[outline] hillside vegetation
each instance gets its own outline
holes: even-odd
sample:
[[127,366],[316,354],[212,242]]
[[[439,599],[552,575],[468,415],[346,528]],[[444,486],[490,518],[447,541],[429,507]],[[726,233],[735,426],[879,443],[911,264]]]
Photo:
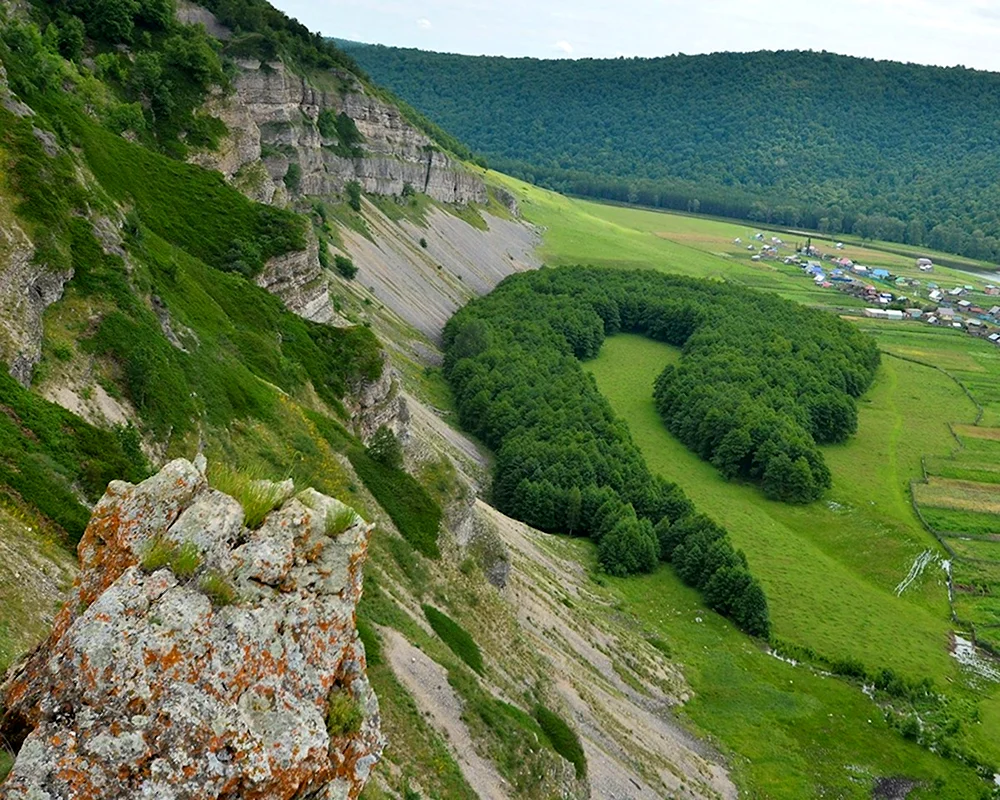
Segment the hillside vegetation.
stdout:
[[550,60],[473,57],[345,43],[347,49],[369,73],[504,170],[561,191],[640,204],[770,222],[907,243],[987,259],[1000,259],[1000,161],[1000,75],[958,68],[928,67],[810,52],[725,53],[648,59]]

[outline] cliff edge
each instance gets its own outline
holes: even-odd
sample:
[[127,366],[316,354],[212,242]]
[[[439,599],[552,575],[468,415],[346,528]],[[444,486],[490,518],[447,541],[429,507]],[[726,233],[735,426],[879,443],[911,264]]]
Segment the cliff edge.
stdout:
[[[339,502],[309,489],[294,496],[292,485],[247,481],[240,492],[243,503],[208,486],[203,464],[176,459],[142,484],[112,483],[97,506],[79,548],[81,572],[49,638],[11,670],[0,689],[0,738],[18,753],[12,772],[0,788],[4,798],[242,798],[357,798],[384,747],[377,701],[367,681],[365,653],[354,624],[371,526]],[[262,510],[274,506],[255,528]]]

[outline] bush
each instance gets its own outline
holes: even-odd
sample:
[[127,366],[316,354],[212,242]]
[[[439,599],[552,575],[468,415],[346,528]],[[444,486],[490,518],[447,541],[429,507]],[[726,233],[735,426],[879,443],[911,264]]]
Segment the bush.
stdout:
[[297,194],[300,188],[302,172],[301,167],[298,163],[293,162],[289,164],[288,168],[282,181],[290,193]]
[[351,258],[338,254],[334,255],[334,264],[337,271],[344,277],[348,279],[353,279],[357,273],[358,269],[354,264]]
[[427,241],[425,237],[421,237],[419,241],[420,247],[424,249],[427,249],[428,245]]
[[365,648],[366,660],[368,667],[372,667],[377,666],[383,663],[383,659],[380,639],[374,627],[365,620],[359,616],[356,621],[357,630],[362,643]]
[[347,198],[348,205],[356,212],[361,212],[361,207],[362,187],[358,181],[352,180],[345,185],[345,191]]
[[377,462],[392,469],[401,469],[403,461],[403,453],[397,437],[391,429],[382,424],[377,430],[373,436],[367,448],[368,455]]
[[573,765],[578,779],[583,779],[586,775],[587,769],[586,758],[578,736],[562,718],[542,705],[535,706],[533,715],[552,745],[554,750]]
[[428,621],[435,632],[447,646],[478,674],[483,674],[484,667],[482,656],[478,646],[467,631],[445,614],[431,606],[424,604],[422,608]]
[[336,738],[355,734],[360,731],[364,718],[360,705],[347,688],[334,688],[328,697],[326,719],[326,727],[329,734],[332,738]]

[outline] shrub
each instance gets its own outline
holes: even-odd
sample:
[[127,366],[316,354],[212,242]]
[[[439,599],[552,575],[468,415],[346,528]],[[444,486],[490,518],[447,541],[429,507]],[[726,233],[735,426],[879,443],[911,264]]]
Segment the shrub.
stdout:
[[587,770],[586,758],[578,736],[562,718],[542,705],[538,705],[534,710],[533,715],[552,745],[554,750],[573,765],[578,779],[585,778]]
[[360,731],[364,718],[360,705],[348,689],[338,687],[333,689],[328,697],[326,719],[326,725],[329,735],[335,738],[355,734]]
[[355,470],[367,488],[390,516],[403,537],[410,545],[429,558],[439,558],[440,554],[437,542],[439,525],[442,515],[441,508],[421,484],[404,471],[387,467],[373,460],[364,448],[356,446],[348,448],[347,454]]
[[368,667],[378,666],[383,662],[381,642],[376,631],[372,625],[362,618],[358,617],[356,623],[358,633],[365,650],[366,660]]
[[213,488],[236,499],[243,507],[246,526],[251,529],[259,527],[269,513],[280,505],[284,499],[285,494],[280,486],[251,473],[237,471],[223,464],[215,464],[210,470],[208,478]]
[[435,632],[447,646],[478,674],[482,674],[484,669],[482,656],[478,646],[468,632],[448,616],[431,606],[424,604],[422,608],[428,621]]
[[301,166],[294,162],[289,164],[288,168],[283,179],[284,184],[290,193],[294,194],[298,192],[300,187],[302,173]]
[[358,181],[352,180],[345,185],[345,192],[347,196],[347,201],[350,208],[357,212],[361,212],[361,207],[362,187]]
[[199,582],[199,589],[208,596],[214,606],[221,607],[231,605],[237,602],[238,597],[236,589],[230,580],[221,572],[213,570],[205,574]]
[[368,446],[367,451],[370,458],[386,467],[399,470],[402,466],[403,460],[402,449],[396,436],[392,430],[384,424],[377,429]]
[[421,237],[419,243],[422,249],[427,249],[428,245],[427,241],[425,237]]
[[351,258],[338,254],[334,255],[334,265],[337,271],[344,277],[348,279],[353,279],[357,273],[358,269],[354,264]]

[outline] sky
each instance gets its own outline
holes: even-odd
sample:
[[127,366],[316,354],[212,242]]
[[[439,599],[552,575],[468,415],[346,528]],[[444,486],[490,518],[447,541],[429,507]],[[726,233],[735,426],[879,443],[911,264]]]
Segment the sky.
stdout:
[[597,58],[784,49],[824,50],[850,55],[947,66],[960,65],[1000,72],[1000,0],[717,0],[447,0],[271,0],[280,9],[322,34],[366,42],[474,55],[531,56],[541,58]]

